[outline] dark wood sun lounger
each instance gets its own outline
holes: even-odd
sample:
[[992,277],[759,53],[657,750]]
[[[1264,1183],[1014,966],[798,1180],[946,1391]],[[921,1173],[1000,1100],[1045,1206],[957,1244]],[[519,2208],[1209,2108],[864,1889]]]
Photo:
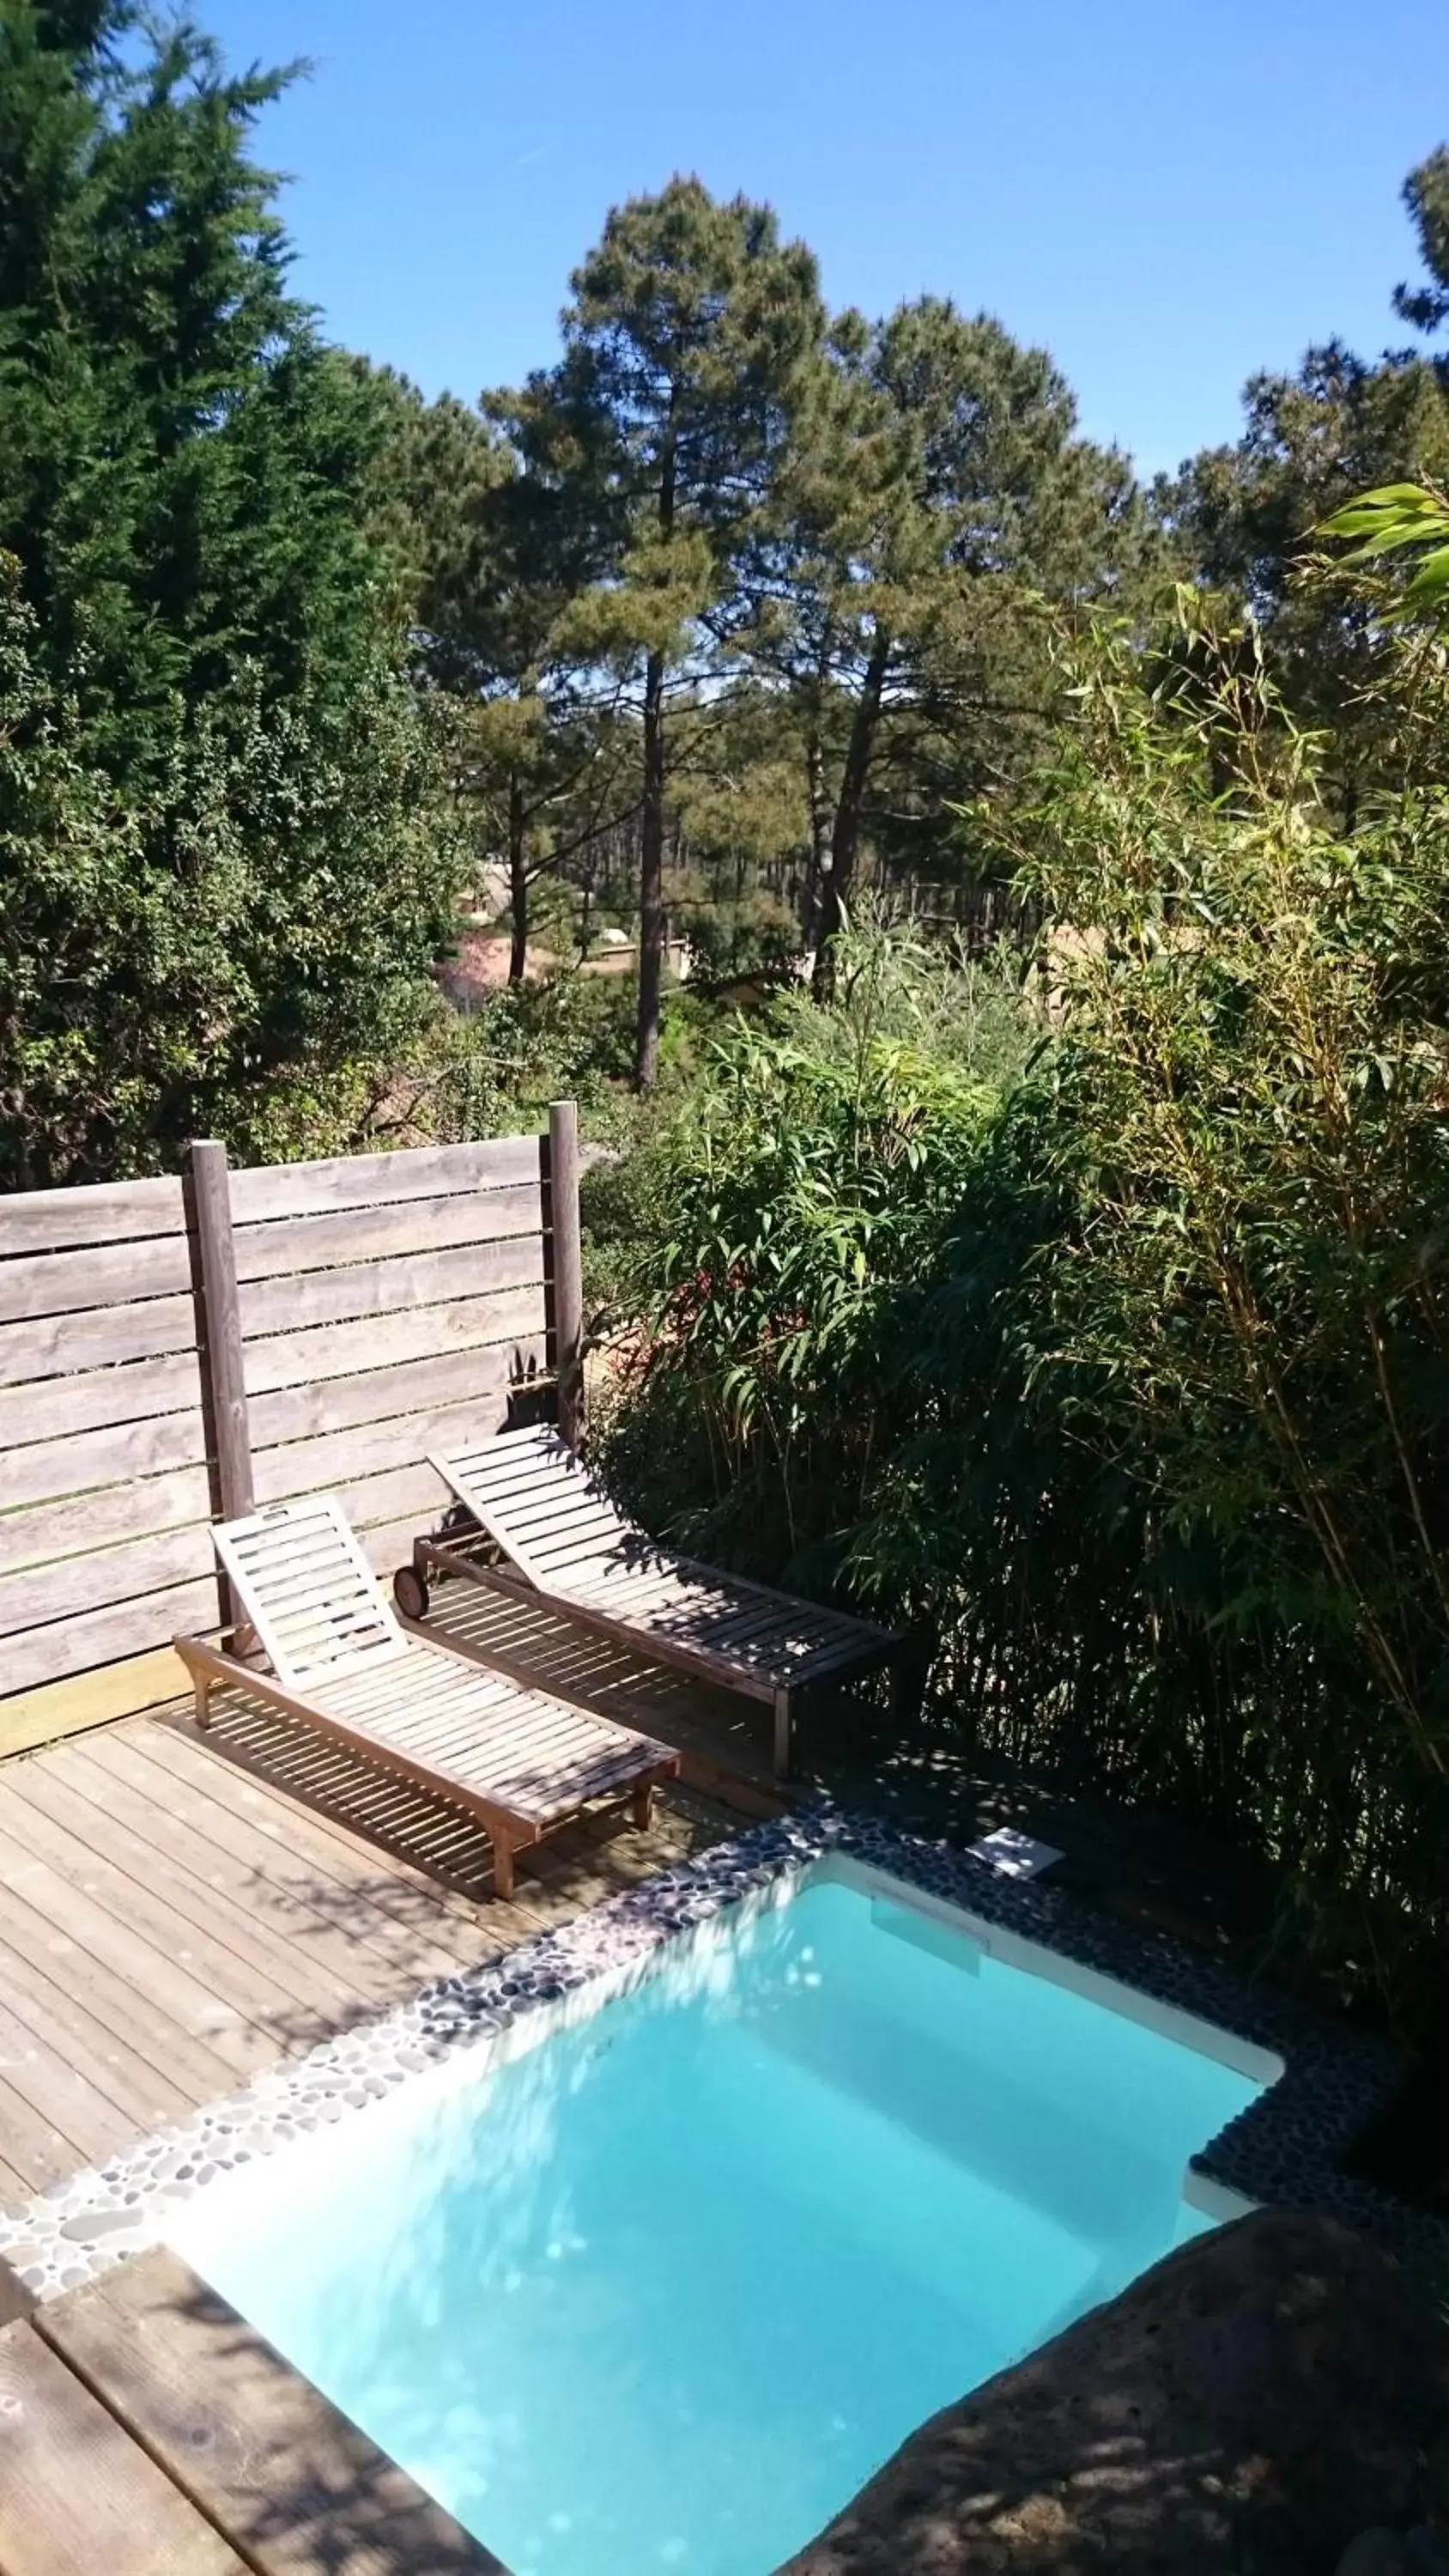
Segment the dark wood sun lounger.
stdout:
[[239,1612],[254,1631],[273,1669],[268,1674],[199,1639],[180,1637],[176,1646],[194,1681],[198,1723],[207,1724],[210,1689],[228,1681],[477,1816],[492,1842],[496,1893],[511,1895],[515,1853],[573,1818],[591,1801],[629,1797],[636,1826],[647,1827],[655,1784],[678,1775],[680,1756],[672,1748],[481,1667],[478,1659],[401,1629],[334,1497],[269,1508],[214,1530],[215,1543]]
[[[462,1507],[516,1569],[514,1588],[542,1595],[571,1620],[651,1658],[766,1703],[773,1711],[775,1768],[782,1778],[789,1773],[794,1703],[802,1691],[826,1679],[837,1683],[898,1656],[905,1640],[883,1627],[726,1574],[665,1549],[620,1513],[603,1484],[550,1426],[533,1426],[497,1437],[466,1456],[432,1461]],[[410,1617],[426,1615],[428,1574],[433,1568],[508,1589],[505,1574],[480,1567],[460,1545],[422,1536],[394,1584],[399,1604]]]

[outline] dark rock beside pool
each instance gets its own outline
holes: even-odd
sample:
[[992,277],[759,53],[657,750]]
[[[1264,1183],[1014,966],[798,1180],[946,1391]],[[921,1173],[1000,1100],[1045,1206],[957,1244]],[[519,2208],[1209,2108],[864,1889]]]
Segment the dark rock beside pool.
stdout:
[[826,2531],[778,2576],[1090,2576],[1330,2576],[1347,2544],[1368,2525],[1409,2528],[1443,2507],[1427,2486],[1449,2431],[1449,2328],[1426,2291],[1367,2239],[1328,2217],[1264,2210],[1175,2251],[1115,2299],[920,2428]]

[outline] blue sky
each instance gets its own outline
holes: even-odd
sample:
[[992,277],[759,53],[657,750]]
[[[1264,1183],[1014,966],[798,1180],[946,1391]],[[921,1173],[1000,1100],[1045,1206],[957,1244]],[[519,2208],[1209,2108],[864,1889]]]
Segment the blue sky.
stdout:
[[446,386],[469,397],[551,358],[568,276],[614,202],[693,169],[717,192],[765,196],[819,254],[827,296],[877,312],[924,290],[995,311],[1017,336],[1048,345],[1077,390],[1086,431],[1124,444],[1148,472],[1235,432],[1241,383],[1257,366],[1291,367],[1309,341],[1336,333],[1367,352],[1406,335],[1389,310],[1392,285],[1416,267],[1398,192],[1408,168],[1449,133],[1449,8],[1440,0],[994,0],[523,0],[196,0],[233,62],[312,56],[316,71],[263,125],[261,155],[293,178],[286,199],[300,290],[323,308],[331,336],[404,368],[431,394]]

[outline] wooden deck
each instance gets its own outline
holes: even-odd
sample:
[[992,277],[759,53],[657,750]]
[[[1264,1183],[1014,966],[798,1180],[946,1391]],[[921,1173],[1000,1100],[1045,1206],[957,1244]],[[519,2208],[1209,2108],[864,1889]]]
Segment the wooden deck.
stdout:
[[156,2252],[0,2331],[0,2576],[296,2576],[505,2576],[498,2562],[173,2256]]
[[216,1692],[212,1733],[202,1739],[179,1710],[128,1720],[0,1764],[0,2201],[13,2205],[154,2129],[236,2089],[266,2066],[398,2001],[431,1977],[483,1962],[728,1831],[740,1820],[687,1790],[661,1799],[648,1834],[633,1832],[617,1811],[597,1811],[523,1856],[512,1902],[493,1898],[487,1837],[461,1814],[327,1744],[240,1693]]

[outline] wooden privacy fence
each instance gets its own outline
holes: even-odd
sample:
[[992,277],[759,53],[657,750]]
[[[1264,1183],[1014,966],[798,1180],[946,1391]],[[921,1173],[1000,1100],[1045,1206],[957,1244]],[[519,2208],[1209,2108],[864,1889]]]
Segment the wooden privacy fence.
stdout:
[[446,1500],[424,1458],[429,1446],[460,1447],[503,1427],[529,1389],[554,1388],[565,1429],[578,1430],[580,1305],[576,1114],[558,1103],[545,1135],[231,1171],[220,1145],[194,1145],[186,1177],[0,1197],[0,1752],[164,1695],[178,1683],[168,1641],[181,1629],[215,1627],[222,1616],[208,1523],[266,1501],[337,1490],[380,1571],[389,1567]]

